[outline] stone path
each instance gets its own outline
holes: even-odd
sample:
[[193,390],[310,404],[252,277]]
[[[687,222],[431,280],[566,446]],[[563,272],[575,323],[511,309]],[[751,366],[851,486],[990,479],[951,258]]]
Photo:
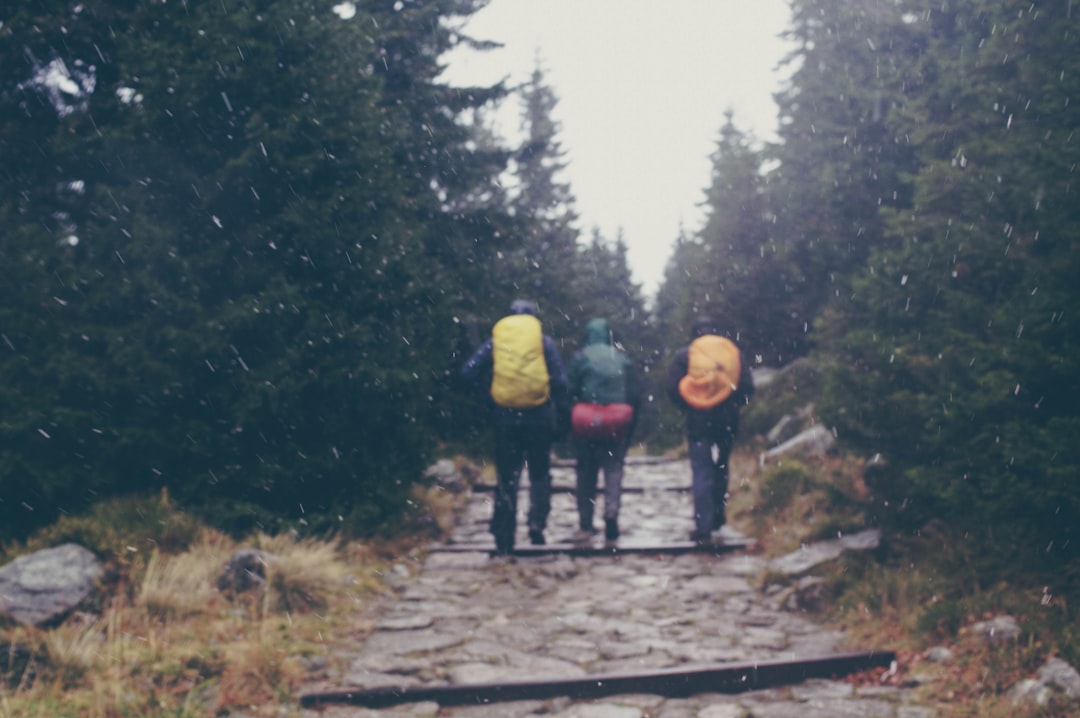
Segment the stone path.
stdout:
[[[371,688],[407,684],[452,684],[566,678],[595,674],[675,668],[706,663],[807,658],[871,646],[841,648],[843,637],[781,607],[779,598],[767,596],[754,586],[766,567],[764,559],[746,552],[668,556],[620,555],[579,558],[548,556],[504,561],[478,553],[430,553],[418,574],[404,572],[395,579],[396,600],[389,602],[374,631],[341,676],[331,676],[333,687]],[[564,698],[445,708],[429,702],[378,709],[333,705],[304,712],[305,718],[424,717],[487,718],[543,715],[558,718],[831,718],[847,716],[894,718],[932,718],[934,712],[916,704],[913,691],[887,686],[856,687],[846,682],[815,680],[797,686],[731,695],[705,694],[680,699],[636,693],[580,702]],[[624,493],[621,519],[622,540],[634,543],[684,541],[692,528],[690,494],[664,489],[688,484],[690,471],[684,461],[659,464],[628,464],[624,485],[644,488],[644,493]],[[490,494],[475,493],[454,535],[455,543],[489,543]],[[567,541],[577,525],[573,494],[555,494],[547,535],[549,543]],[[572,485],[573,468],[554,468],[555,484]],[[518,541],[523,544],[527,492],[522,489]]]

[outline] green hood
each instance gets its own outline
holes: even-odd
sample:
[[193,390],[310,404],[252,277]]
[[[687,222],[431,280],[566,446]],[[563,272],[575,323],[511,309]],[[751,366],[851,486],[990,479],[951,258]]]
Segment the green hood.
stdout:
[[600,318],[594,318],[587,323],[585,327],[585,345],[591,345],[598,344],[607,345],[611,345],[611,335],[609,323],[606,319]]

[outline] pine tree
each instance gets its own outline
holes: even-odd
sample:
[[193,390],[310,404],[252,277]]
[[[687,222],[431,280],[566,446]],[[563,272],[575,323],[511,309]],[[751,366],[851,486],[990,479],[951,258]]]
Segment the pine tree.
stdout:
[[560,125],[553,115],[557,102],[555,92],[546,84],[542,69],[537,65],[522,92],[521,126],[523,141],[516,154],[514,174],[517,184],[517,192],[512,205],[519,222],[517,229],[521,232],[521,247],[509,261],[510,279],[516,291],[537,300],[541,308],[545,324],[554,336],[562,340],[575,336],[579,320],[571,287],[577,270],[578,235],[575,201],[569,186],[559,177],[565,166],[564,153],[559,140]]
[[[0,93],[5,157],[21,146],[37,147],[38,156],[5,165],[0,211],[14,238],[0,248],[13,280],[1,285],[7,353],[0,357],[3,397],[14,412],[2,427],[3,525],[15,532],[97,497],[168,487],[173,495],[231,527],[305,525],[367,533],[401,512],[437,436],[441,396],[455,345],[454,319],[482,298],[472,289],[502,244],[508,222],[497,181],[507,155],[478,147],[461,114],[504,95],[502,88],[448,88],[440,82],[438,57],[456,41],[451,19],[476,9],[472,0],[364,4],[350,20],[293,0],[266,5],[84,3],[73,13],[67,3],[37,3],[6,18],[0,54],[29,60],[4,64]],[[48,87],[29,79],[55,56],[95,79],[63,104],[51,101]]]
[[1071,138],[1076,122],[1069,98],[1077,94],[1079,25],[1066,3],[993,3],[968,0],[929,8],[913,1],[904,8],[923,49],[910,73],[916,78],[895,128],[910,138],[920,157],[911,206],[883,213],[892,244],[871,254],[867,269],[851,280],[852,292],[828,323],[824,350],[837,358],[829,417],[851,444],[886,457],[872,485],[900,511],[892,517],[916,525],[930,517],[946,518],[992,542],[1002,561],[1052,561],[1075,551],[1080,499],[1074,480],[1080,458],[1070,438],[1080,427],[1076,324],[1067,318],[1077,269],[1077,205],[1072,199],[1072,175],[1080,157]]

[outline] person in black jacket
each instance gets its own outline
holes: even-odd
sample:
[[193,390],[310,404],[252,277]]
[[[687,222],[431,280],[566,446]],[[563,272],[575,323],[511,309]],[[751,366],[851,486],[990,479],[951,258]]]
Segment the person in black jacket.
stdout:
[[[694,528],[690,539],[700,543],[709,542],[726,521],[725,507],[729,475],[729,460],[738,426],[740,408],[747,404],[754,391],[751,369],[744,356],[732,345],[738,354],[739,368],[737,381],[724,388],[727,397],[707,409],[701,402],[687,400],[686,383],[690,366],[690,346],[684,347],[677,352],[669,366],[666,384],[667,396],[685,412],[688,450],[692,474],[692,489],[694,508]],[[700,337],[719,337],[721,333],[714,318],[700,315],[693,323],[691,329],[691,344]]]
[[[460,373],[466,384],[484,392],[490,404],[492,420],[495,428],[495,463],[498,483],[495,491],[493,511],[490,528],[498,555],[512,555],[515,541],[518,485],[523,464],[528,464],[529,489],[528,535],[533,546],[545,544],[544,532],[550,511],[551,478],[550,473],[550,449],[557,434],[565,433],[569,424],[569,410],[566,374],[555,344],[549,336],[538,332],[536,354],[541,353],[548,377],[547,398],[537,405],[515,408],[499,405],[491,395],[494,389],[495,351],[493,337],[489,337],[464,364]],[[537,311],[535,303],[525,300],[514,300],[507,316],[528,315],[535,317]]]

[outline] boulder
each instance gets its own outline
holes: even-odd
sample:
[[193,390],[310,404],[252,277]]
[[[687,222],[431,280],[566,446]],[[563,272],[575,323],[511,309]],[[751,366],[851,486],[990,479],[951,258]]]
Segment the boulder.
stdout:
[[835,438],[832,432],[823,425],[817,424],[775,447],[763,453],[761,459],[762,466],[781,456],[793,453],[799,453],[811,456],[823,456],[835,445]]
[[97,587],[97,582],[104,573],[103,565],[92,552],[73,542],[22,556],[0,568],[0,609],[18,622],[27,625],[45,625],[60,619],[93,593]]
[[1051,657],[1038,671],[1038,680],[1048,686],[1058,689],[1071,699],[1080,698],[1080,672],[1070,664],[1061,658]]
[[434,480],[441,486],[455,493],[459,493],[467,488],[465,478],[462,473],[458,470],[454,462],[449,459],[441,459],[429,467],[425,472],[425,476]]
[[217,588],[224,593],[243,593],[264,586],[266,575],[266,567],[271,559],[271,555],[267,552],[252,548],[244,548],[236,551],[231,557],[216,581]]
[[1020,635],[1020,627],[1014,616],[1002,615],[987,621],[983,621],[972,624],[971,631],[991,642],[1009,642],[1016,641]]
[[790,414],[784,414],[766,435],[767,444],[773,448],[795,437],[802,431],[809,428],[813,425],[813,404],[808,404]]
[[773,571],[790,576],[799,575],[822,563],[836,559],[846,552],[856,550],[862,551],[875,549],[880,546],[882,535],[880,529],[871,529],[861,532],[844,536],[838,539],[818,542],[805,546],[794,552],[769,561],[768,568]]
[[1039,670],[1036,678],[1023,679],[1009,690],[1009,697],[1016,703],[1032,703],[1042,706],[1047,704],[1055,692],[1062,693],[1070,699],[1080,698],[1080,673],[1071,664],[1057,657],[1051,657]]

